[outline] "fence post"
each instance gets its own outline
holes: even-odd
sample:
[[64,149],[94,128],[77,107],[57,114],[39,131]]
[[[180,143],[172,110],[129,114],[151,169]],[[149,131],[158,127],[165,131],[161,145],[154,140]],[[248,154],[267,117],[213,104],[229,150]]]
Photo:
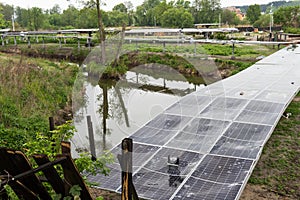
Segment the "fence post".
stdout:
[[90,150],[91,152],[93,162],[94,161],[96,160],[96,156],[95,143],[94,138],[93,127],[91,119],[91,116],[87,116],[88,133],[89,135]]
[[132,157],[133,147],[133,143],[132,139],[128,138],[125,138],[122,142],[121,146],[122,150],[122,155],[118,155],[118,159],[120,163],[122,171],[122,180],[121,184],[122,186],[122,190],[121,199],[124,200],[133,200],[131,199],[137,200],[139,199],[136,191],[133,184],[132,179]]
[[29,35],[27,39],[28,39],[28,48],[31,48],[30,37]]
[[59,38],[59,48],[62,48],[61,39],[59,36],[58,40]]
[[17,46],[17,43],[16,36],[14,36],[14,45]]
[[91,38],[88,38],[88,46],[90,52],[91,49]]
[[54,118],[53,117],[49,117],[49,121],[50,131],[53,131],[55,128],[54,122]]
[[43,48],[45,48],[45,39],[43,35],[42,40]]
[[78,51],[80,48],[80,38],[78,36],[77,41],[78,39]]
[[232,55],[231,59],[235,59],[234,51],[235,49],[235,44],[236,43],[232,42]]

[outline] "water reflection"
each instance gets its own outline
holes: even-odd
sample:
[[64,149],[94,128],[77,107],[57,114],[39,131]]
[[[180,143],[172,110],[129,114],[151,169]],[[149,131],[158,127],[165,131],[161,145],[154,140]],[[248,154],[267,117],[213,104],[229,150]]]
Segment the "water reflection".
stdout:
[[[100,155],[103,151],[111,148],[121,142],[121,140],[130,135],[139,128],[152,119],[166,108],[179,100],[183,96],[205,86],[203,85],[190,83],[181,75],[177,72],[172,72],[168,69],[168,76],[163,75],[163,73],[153,76],[152,72],[155,66],[142,66],[127,72],[125,76],[120,81],[104,80],[99,79],[99,77],[87,73],[81,79],[82,88],[78,90],[83,98],[76,105],[74,118],[74,122],[77,132],[72,140],[73,146],[73,154],[75,157],[79,151],[90,151],[90,147],[87,124],[87,116],[91,116],[91,119],[94,132],[96,155]],[[159,65],[159,70],[162,71],[163,67]]]

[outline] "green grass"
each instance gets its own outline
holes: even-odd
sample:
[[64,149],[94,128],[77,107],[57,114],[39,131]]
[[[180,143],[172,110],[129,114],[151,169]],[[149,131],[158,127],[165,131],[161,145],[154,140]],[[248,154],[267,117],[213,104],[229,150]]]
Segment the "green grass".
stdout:
[[0,146],[4,146],[18,149],[22,149],[24,143],[31,139],[34,139],[34,134],[37,132],[48,132],[48,117],[55,115],[57,111],[64,108],[70,101],[70,96],[78,70],[76,66],[67,64],[63,62],[57,63],[42,59],[36,59],[17,56],[9,56],[5,54],[0,54],[0,108]]
[[228,60],[218,59],[219,58],[215,59],[216,64],[217,64],[219,69],[221,70],[226,69],[228,70],[228,72],[227,76],[230,76],[236,74],[245,69],[253,65],[256,62],[243,61],[245,62],[240,61],[230,60],[226,59]]
[[[166,44],[164,49],[163,44],[158,43],[156,44],[141,44],[126,44],[122,47],[126,50],[130,51],[153,52],[161,52],[174,53],[186,55],[193,55],[196,51],[196,54],[204,55],[223,56],[232,56],[232,45],[228,44],[221,45],[219,44],[197,44],[195,49],[195,45],[187,44]],[[235,45],[235,56],[238,58],[255,58],[262,55],[266,56],[271,54],[278,50],[272,46],[252,45]]]

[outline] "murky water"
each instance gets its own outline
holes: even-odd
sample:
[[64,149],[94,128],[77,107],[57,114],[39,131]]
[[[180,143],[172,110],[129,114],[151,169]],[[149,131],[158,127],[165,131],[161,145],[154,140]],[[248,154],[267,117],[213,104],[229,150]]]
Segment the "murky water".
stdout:
[[[168,76],[164,76],[161,72],[154,75],[145,70],[140,70],[136,67],[133,71],[128,71],[122,80],[116,81],[106,81],[108,80],[99,81],[98,77],[89,76],[85,74],[82,93],[84,93],[85,100],[81,102],[76,110],[74,121],[77,132],[72,140],[73,154],[76,157],[78,151],[95,151],[98,156],[105,150],[110,149],[122,141],[121,140],[129,136],[168,107],[177,101],[183,96],[204,87],[204,84],[197,84],[190,83],[180,74],[174,71],[168,72]],[[88,129],[87,116],[91,116],[93,131],[93,135],[89,134]]]

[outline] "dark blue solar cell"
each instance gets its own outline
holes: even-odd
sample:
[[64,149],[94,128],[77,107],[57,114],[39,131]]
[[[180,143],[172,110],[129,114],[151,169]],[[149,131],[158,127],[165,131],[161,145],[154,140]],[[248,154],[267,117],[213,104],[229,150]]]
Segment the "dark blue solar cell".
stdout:
[[261,150],[262,146],[261,147],[261,142],[253,142],[249,141],[237,140],[229,138],[222,136],[218,141],[213,148],[210,153],[213,154],[220,155],[237,157],[244,158],[256,159],[260,150]]
[[252,124],[240,123],[234,122],[227,130],[224,135],[225,136],[233,139],[237,139],[247,141],[257,141],[262,143],[260,144],[264,143],[264,142],[268,136],[271,130],[272,126],[260,125],[256,124]]
[[184,127],[189,120],[190,122],[191,117],[182,116],[176,115],[165,114],[161,114],[156,117],[156,118],[149,122],[146,126],[159,129],[170,130],[179,130],[183,128],[183,125]]
[[161,199],[169,199],[174,193],[183,181],[185,177],[183,177],[176,175],[167,174],[155,172],[145,169],[141,169],[138,173],[134,175],[133,180],[135,188],[139,196],[140,197],[150,199],[160,200]]
[[242,159],[236,158],[216,156],[211,155],[207,155],[200,164],[191,176],[199,178],[201,179],[220,183],[237,184],[242,184],[245,178],[248,174],[250,169],[251,169],[253,162],[253,160]]
[[188,180],[179,191],[175,196],[174,200],[213,200],[211,199],[218,200],[232,200],[236,199],[236,197],[241,188],[241,184],[224,184],[216,183],[199,179],[197,178],[192,177],[188,179]]
[[201,159],[202,155],[197,153],[180,150],[169,148],[163,148],[158,152],[157,152],[153,158],[145,165],[145,168],[155,171],[161,172],[167,174],[172,166],[172,164],[170,167],[169,159],[173,159],[178,158],[178,167],[177,167],[179,175],[187,175],[199,161]]

